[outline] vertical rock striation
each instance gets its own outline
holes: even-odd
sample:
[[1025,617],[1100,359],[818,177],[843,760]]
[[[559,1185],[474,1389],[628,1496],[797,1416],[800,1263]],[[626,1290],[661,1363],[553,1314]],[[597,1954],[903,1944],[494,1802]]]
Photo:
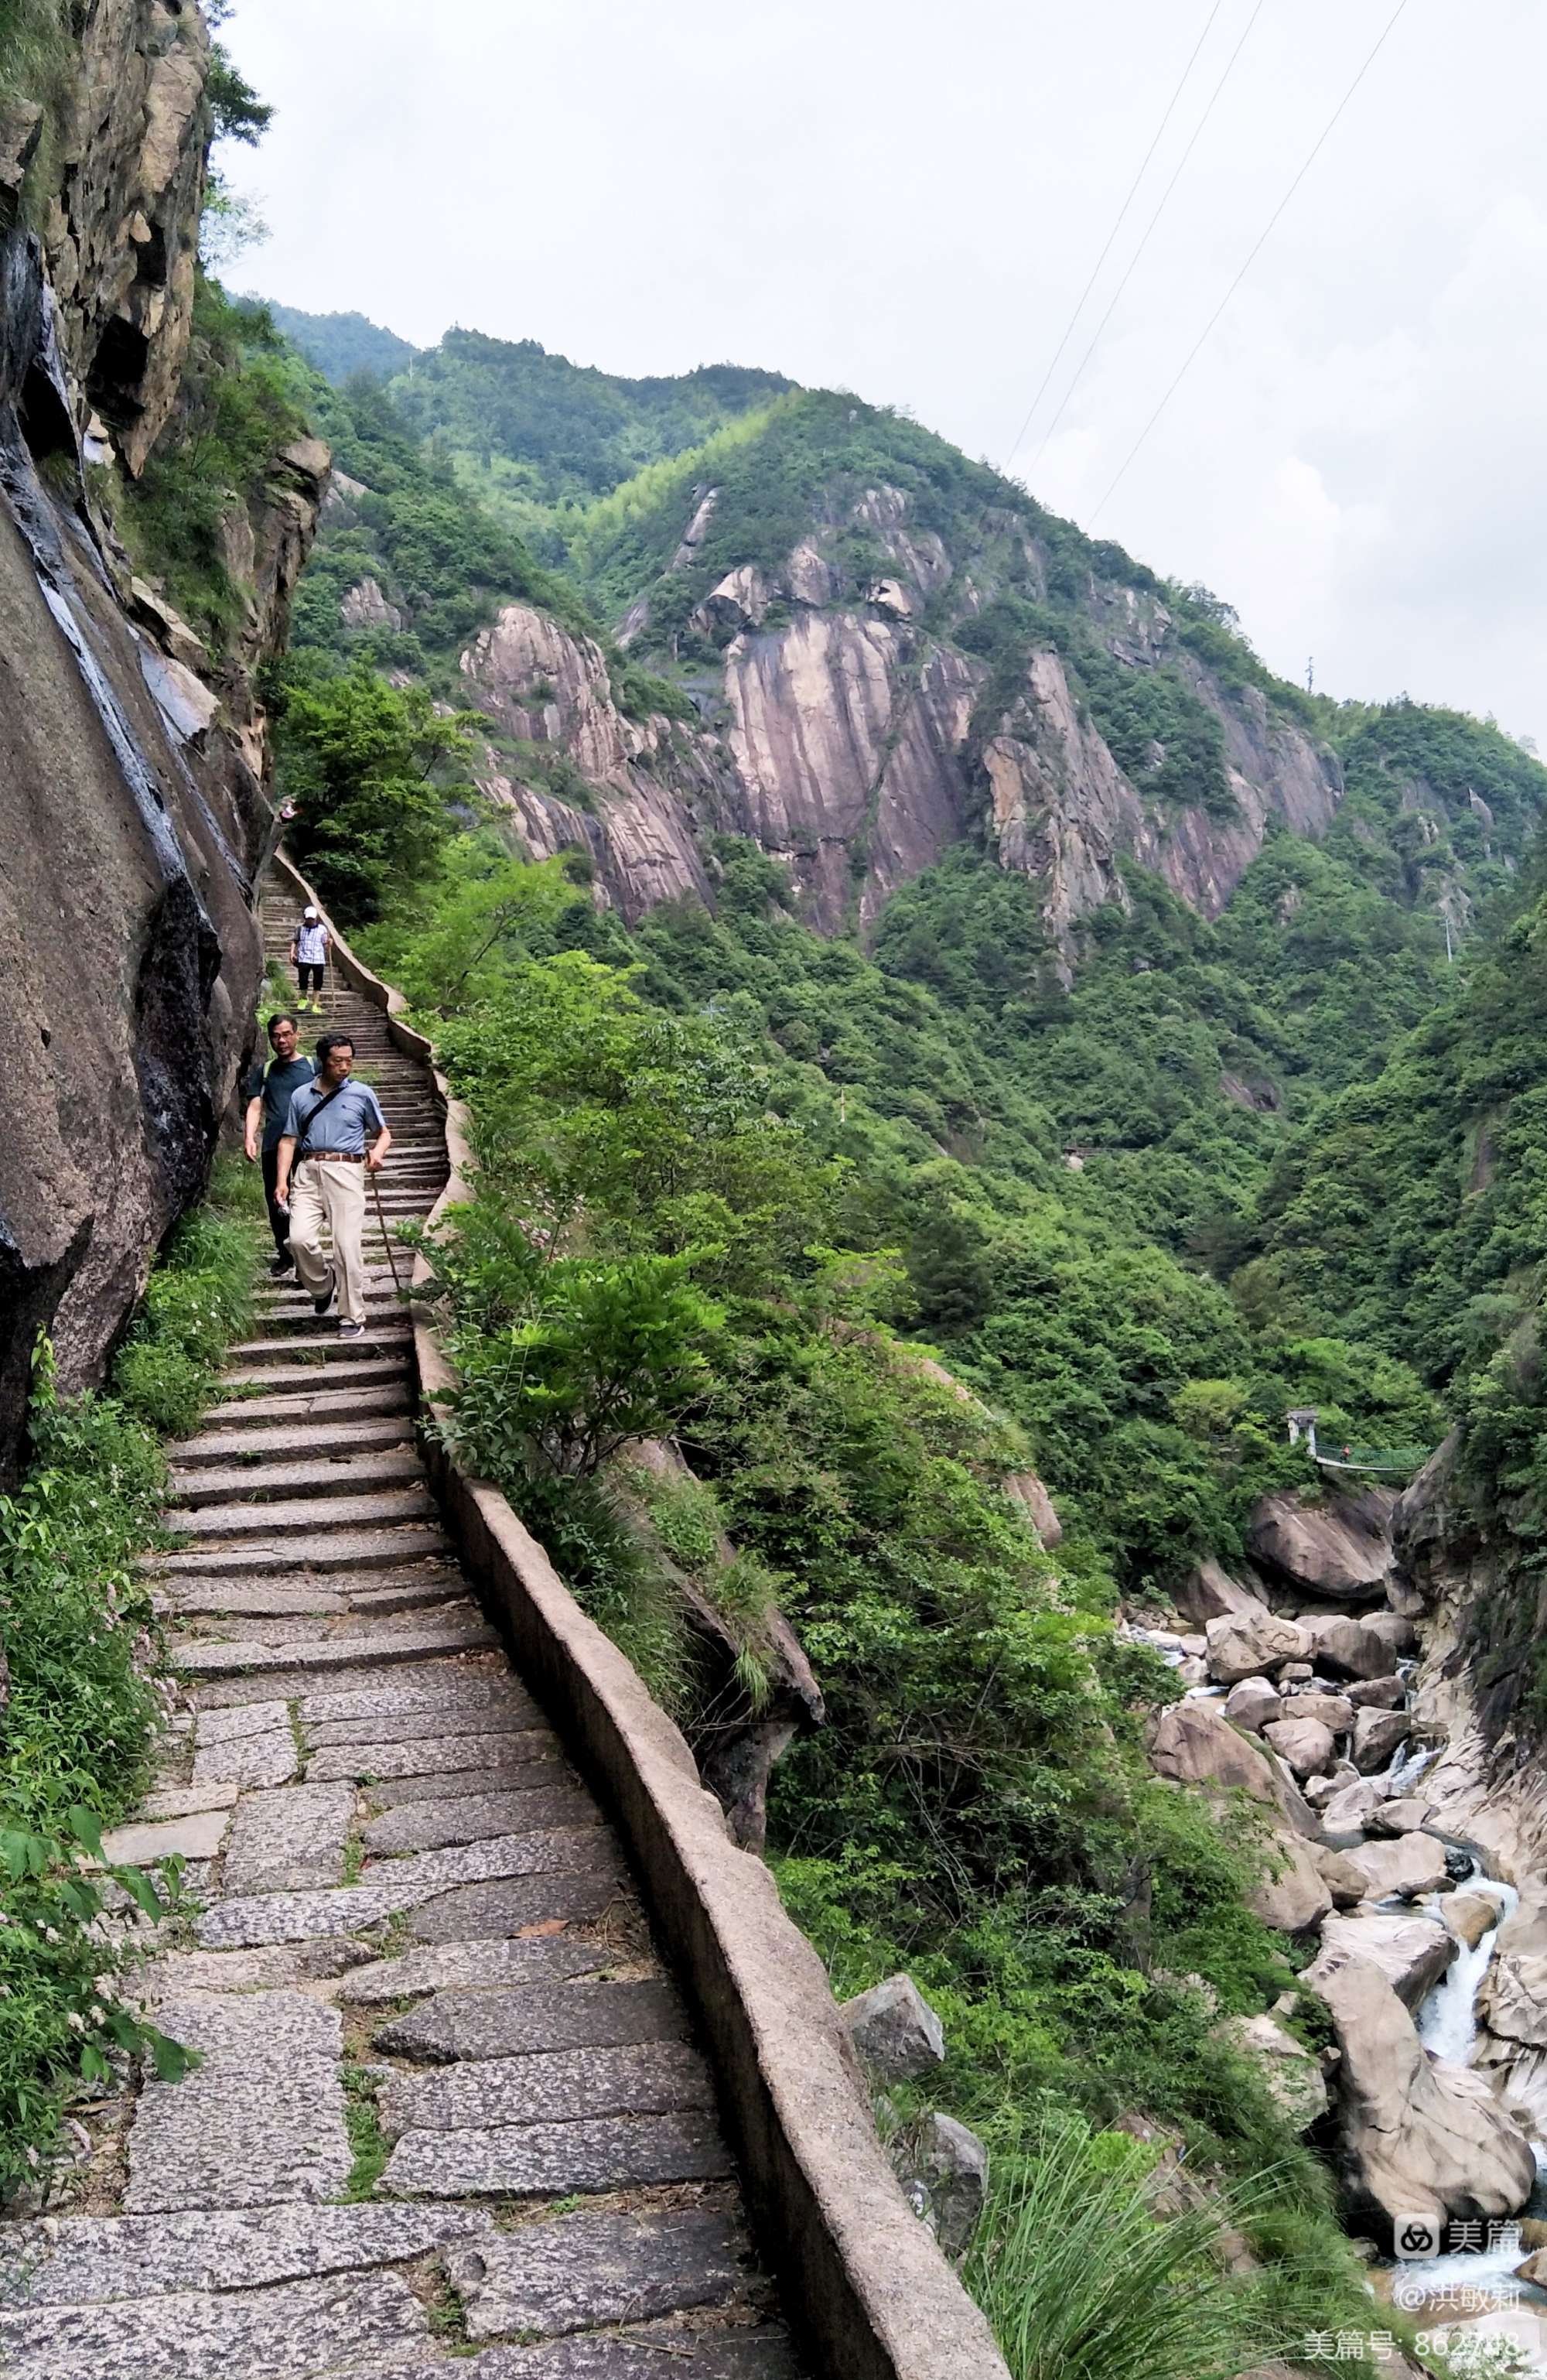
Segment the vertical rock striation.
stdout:
[[[542,856],[569,845],[589,850],[600,892],[632,918],[659,901],[707,891],[699,844],[707,832],[744,834],[788,866],[806,917],[823,932],[869,929],[889,894],[980,825],[1003,867],[1035,880],[1052,941],[1070,960],[1082,921],[1106,903],[1128,904],[1120,863],[1129,858],[1159,873],[1183,901],[1208,917],[1222,909],[1275,821],[1310,836],[1326,831],[1342,793],[1336,761],[1251,686],[1227,690],[1176,637],[1168,612],[1154,596],[1093,579],[1083,609],[1099,649],[1129,673],[1166,668],[1216,725],[1222,778],[1215,808],[1159,801],[1121,765],[1072,685],[1063,658],[1033,635],[1010,679],[952,639],[1015,582],[1043,586],[1045,560],[1019,516],[994,514],[949,546],[902,490],[882,485],[818,513],[778,569],[745,561],[729,569],[689,615],[688,634],[718,655],[703,680],[696,724],[627,721],[616,707],[603,652],[520,604],[509,606],[463,658],[470,698],[528,751],[491,755],[487,783],[526,846]],[[668,577],[693,559],[714,516],[714,492],[698,492]],[[641,594],[619,629],[633,656],[650,646],[650,598]],[[554,758],[586,782],[585,803],[554,783]]]
[[[170,1222],[199,1195],[240,1056],[262,956],[249,902],[270,823],[251,667],[275,647],[316,517],[328,455],[308,441],[274,462],[269,483],[240,513],[248,616],[215,683],[200,643],[132,570],[88,489],[84,461],[110,448],[135,477],[173,415],[191,325],[197,233],[209,132],[207,35],[197,10],[170,0],[97,0],[85,10],[70,83],[52,140],[40,145],[41,115],[0,150],[0,827],[7,859],[0,893],[0,1032],[8,1060],[0,1087],[0,1473],[19,1447],[30,1354],[40,1329],[51,1330],[66,1387],[95,1376]],[[52,158],[52,188],[22,203],[22,176]]]

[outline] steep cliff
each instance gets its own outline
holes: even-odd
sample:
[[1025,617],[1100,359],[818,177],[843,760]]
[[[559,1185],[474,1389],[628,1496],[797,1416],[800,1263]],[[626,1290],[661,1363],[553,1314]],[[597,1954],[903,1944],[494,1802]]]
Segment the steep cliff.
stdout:
[[[586,854],[598,899],[634,921],[664,900],[715,897],[718,835],[747,836],[788,868],[800,914],[823,933],[871,936],[890,896],[965,841],[1033,890],[1055,968],[1067,983],[1090,947],[1096,913],[1132,913],[1134,868],[1150,872],[1201,918],[1219,917],[1275,832],[1334,845],[1339,869],[1410,915],[1457,924],[1517,866],[1541,793],[1526,755],[1480,752],[1478,724],[1401,702],[1373,711],[1311,698],[1264,669],[1217,598],[1169,581],[1044,509],[1021,488],[887,407],[727,369],[641,383],[581,370],[535,346],[455,331],[379,393],[314,382],[313,396],[345,464],[297,620],[299,644],[417,676],[485,712],[491,732],[480,776],[519,848]],[[284,314],[295,335],[336,373],[373,327]]]
[[[463,659],[469,697],[526,747],[526,768],[491,768],[489,783],[534,850],[588,845],[607,892],[631,917],[662,898],[703,888],[695,844],[707,831],[744,833],[790,868],[807,916],[825,931],[870,928],[888,895],[980,824],[1004,867],[1035,880],[1049,928],[1067,956],[1079,924],[1107,901],[1126,905],[1121,860],[1151,867],[1203,916],[1221,910],[1275,820],[1303,834],[1324,832],[1343,789],[1336,759],[1253,685],[1232,690],[1182,646],[1166,605],[1092,575],[1067,619],[1015,595],[1029,572],[1043,597],[1048,564],[1027,516],[997,510],[988,528],[962,519],[949,544],[906,491],[883,482],[844,499],[823,492],[813,522],[776,566],[743,561],[721,575],[676,626],[657,628],[659,586],[637,596],[620,626],[630,655],[679,673],[698,714],[689,726],[652,718],[634,728],[616,711],[600,650],[564,638],[536,660],[532,622],[508,611]],[[1194,784],[1154,786],[1170,756],[1162,735],[1146,736],[1125,768],[1101,727],[1078,669],[1082,653],[1097,670],[1150,675],[1201,743],[1215,745]],[[542,758],[556,749],[575,766],[596,795],[588,821],[543,788]],[[695,486],[666,579],[691,570],[715,490]],[[617,773],[617,752],[633,740],[633,772]],[[533,682],[552,689],[539,704],[522,700]]]
[[194,322],[197,237],[210,128],[207,33],[197,10],[175,0],[93,0],[51,103],[12,103],[0,149],[0,826],[7,858],[0,896],[0,1027],[7,1058],[0,1100],[0,1465],[15,1454],[35,1334],[51,1330],[66,1385],[91,1378],[142,1283],[151,1254],[172,1220],[199,1191],[239,1059],[261,957],[249,899],[271,823],[252,668],[275,646],[316,517],[328,455],[311,442],[293,444],[248,486],[230,490],[224,515],[246,603],[223,650],[212,651],[131,564],[110,516],[113,486],[137,482],[157,447],[176,440],[179,389]]

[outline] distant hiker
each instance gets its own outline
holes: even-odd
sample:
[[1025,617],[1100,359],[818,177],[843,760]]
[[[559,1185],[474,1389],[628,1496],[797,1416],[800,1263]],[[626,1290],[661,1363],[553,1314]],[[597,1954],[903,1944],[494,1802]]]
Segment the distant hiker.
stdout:
[[278,1201],[276,1187],[280,1142],[295,1091],[314,1079],[314,1061],[298,1052],[298,1026],[295,1015],[279,1012],[269,1018],[267,1031],[272,1056],[267,1066],[260,1058],[254,1062],[246,1085],[245,1149],[248,1162],[261,1161],[265,1196],[276,1253],[270,1269],[279,1279],[294,1268],[289,1244],[289,1217]]
[[[379,1172],[393,1140],[373,1089],[351,1079],[355,1047],[346,1032],[325,1032],[317,1043],[317,1078],[294,1092],[279,1144],[276,1196],[282,1206],[288,1201],[290,1245],[301,1281],[320,1317],[337,1301],[340,1336],[358,1339],[365,1330],[365,1286],[362,1237],[366,1208],[366,1173]],[[332,1230],[332,1260],[321,1246],[324,1224]]]
[[[291,960],[296,970],[301,1006],[320,1010],[325,969],[331,948],[331,935],[317,908],[308,905],[304,911],[292,941]],[[308,1003],[307,997],[308,990],[317,996]]]

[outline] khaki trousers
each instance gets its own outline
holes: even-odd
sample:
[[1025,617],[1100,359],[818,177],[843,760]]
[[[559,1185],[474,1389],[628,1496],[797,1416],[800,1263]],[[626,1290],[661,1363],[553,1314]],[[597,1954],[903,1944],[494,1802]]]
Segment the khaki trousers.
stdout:
[[[365,1166],[361,1163],[309,1158],[296,1167],[290,1187],[290,1246],[302,1284],[311,1294],[320,1294],[333,1271],[338,1281],[338,1311],[341,1320],[366,1320],[365,1281],[362,1238],[366,1209]],[[332,1256],[323,1252],[323,1227],[332,1231]]]

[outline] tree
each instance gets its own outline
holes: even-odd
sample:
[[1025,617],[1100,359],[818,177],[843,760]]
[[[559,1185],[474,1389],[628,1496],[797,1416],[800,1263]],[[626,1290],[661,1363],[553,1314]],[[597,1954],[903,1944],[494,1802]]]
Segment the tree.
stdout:
[[452,826],[448,805],[475,798],[471,785],[453,771],[467,759],[471,714],[441,715],[423,686],[396,687],[363,663],[345,673],[292,684],[284,693],[279,741],[282,784],[300,812],[291,840],[344,923],[374,918],[391,892],[404,891],[437,875]]

